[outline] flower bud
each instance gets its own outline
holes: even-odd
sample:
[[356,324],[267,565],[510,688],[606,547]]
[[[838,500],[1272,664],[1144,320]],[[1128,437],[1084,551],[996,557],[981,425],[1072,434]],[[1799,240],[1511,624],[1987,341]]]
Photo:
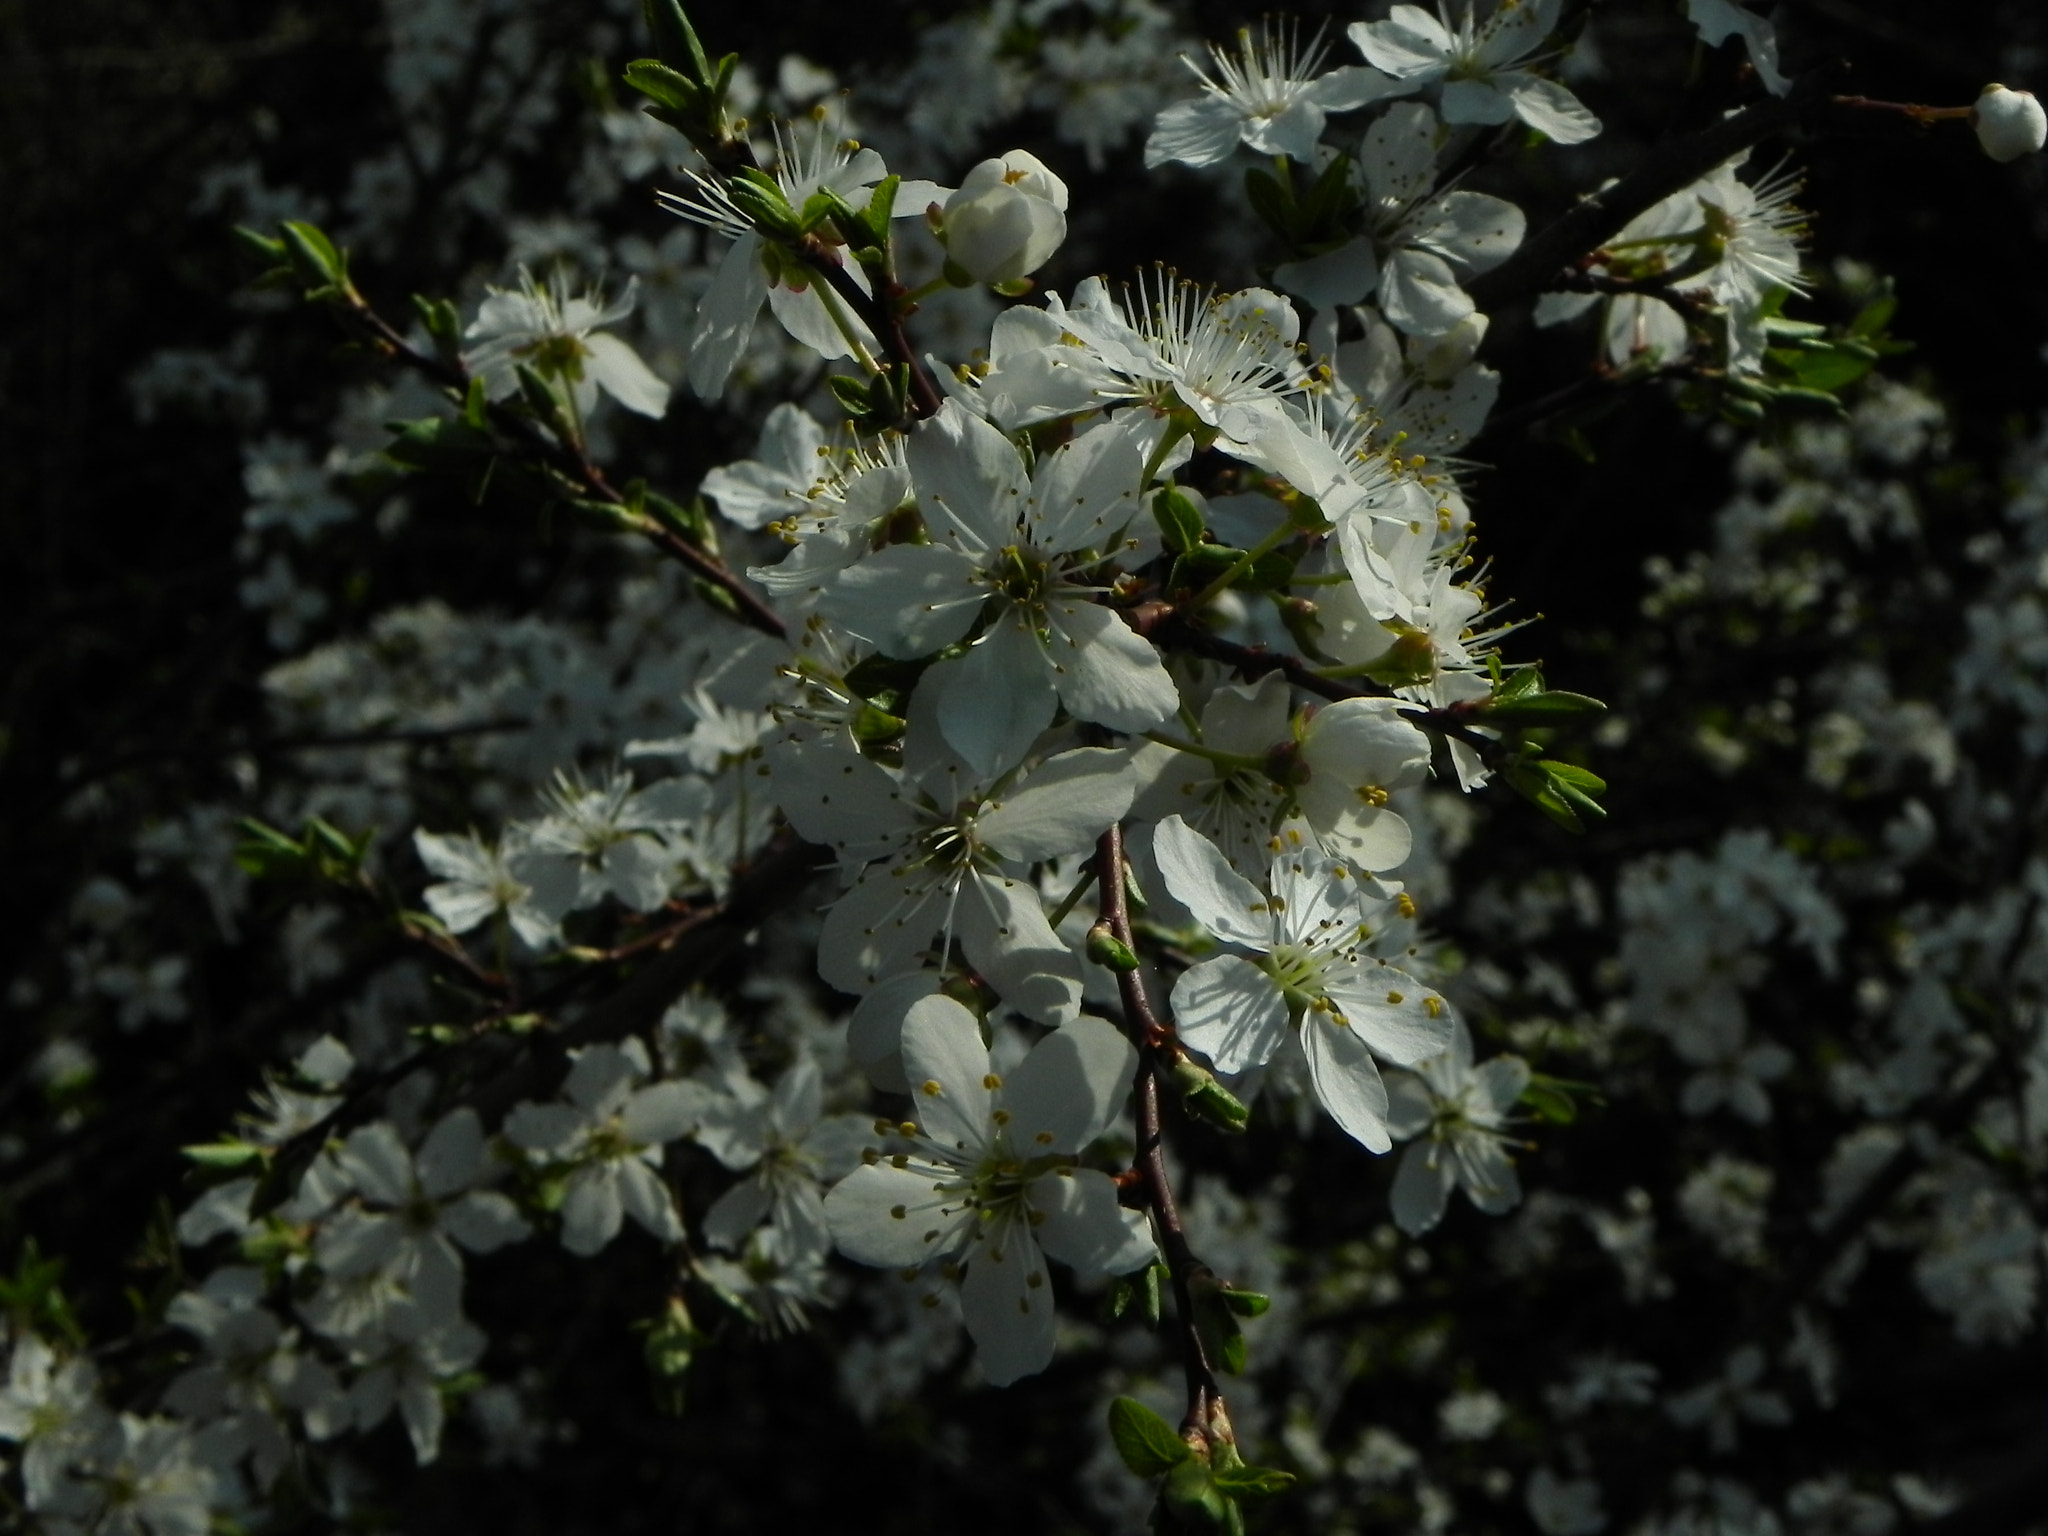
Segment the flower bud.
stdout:
[[943,206],[940,237],[947,249],[947,277],[960,286],[1015,283],[1044,264],[1065,239],[1068,192],[1064,183],[1030,153],[1013,150],[1001,158],[988,160],[974,167]]
[[2011,90],[1995,83],[1985,87],[1972,109],[1971,118],[1980,144],[1989,157],[2001,163],[2011,162],[2027,154],[2040,151],[2048,140],[2048,116],[2032,92]]

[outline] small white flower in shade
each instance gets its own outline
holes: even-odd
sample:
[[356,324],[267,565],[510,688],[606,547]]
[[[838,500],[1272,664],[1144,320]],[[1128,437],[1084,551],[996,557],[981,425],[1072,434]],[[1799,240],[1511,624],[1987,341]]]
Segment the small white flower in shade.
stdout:
[[552,785],[542,792],[544,818],[523,828],[530,854],[528,868],[550,859],[559,863],[553,879],[576,878],[578,906],[593,906],[608,896],[643,914],[660,908],[691,867],[710,862],[697,846],[693,832],[708,820],[715,797],[710,785],[698,777],[665,778],[636,791],[631,774],[613,771],[595,786],[586,785],[578,775],[558,772]]
[[1080,963],[1049,925],[1035,887],[1005,870],[1081,851],[1128,811],[1135,790],[1128,753],[1095,747],[1059,753],[1022,775],[977,776],[932,738],[936,731],[914,715],[905,745],[905,773],[900,777],[859,754],[845,737],[786,740],[766,752],[776,798],[801,836],[833,848],[855,880],[828,914],[818,945],[819,974],[828,984],[856,994],[917,969],[936,938],[942,962],[956,940],[966,963],[991,983],[1011,1006],[1042,1023],[1066,1023],[1079,1011]]
[[1675,1424],[1689,1428],[1702,1428],[1715,1455],[1729,1456],[1737,1447],[1741,1420],[1776,1428],[1791,1422],[1791,1409],[1781,1393],[1756,1385],[1765,1375],[1767,1360],[1760,1347],[1745,1343],[1730,1354],[1722,1375],[1668,1399],[1665,1412]]
[[1529,1081],[1530,1069],[1519,1056],[1501,1055],[1475,1067],[1471,1037],[1462,1021],[1456,1022],[1448,1052],[1418,1064],[1412,1074],[1398,1076],[1390,1086],[1389,1128],[1397,1138],[1407,1141],[1390,1199],[1397,1224],[1411,1236],[1427,1232],[1442,1218],[1451,1190],[1462,1187],[1475,1206],[1490,1215],[1502,1214],[1520,1201],[1521,1191],[1503,1127]]
[[1545,1467],[1532,1474],[1525,1490],[1525,1506],[1543,1536],[1597,1536],[1606,1529],[1608,1521],[1602,1505],[1600,1485],[1588,1479],[1564,1479]]
[[801,512],[824,474],[828,455],[825,430],[801,407],[787,402],[776,405],[766,419],[755,447],[755,458],[714,468],[702,481],[702,493],[712,498],[726,517],[745,528],[757,529]]
[[1045,1368],[1054,1351],[1054,1308],[1044,1264],[1047,1253],[1084,1275],[1128,1272],[1147,1263],[1156,1251],[1141,1213],[1122,1208],[1109,1175],[1076,1166],[1077,1155],[1116,1121],[1131,1084],[1137,1053],[1117,1030],[1085,1015],[1040,1040],[1013,1071],[997,1077],[973,1015],[949,998],[934,996],[913,1005],[903,1029],[903,1052],[916,1120],[902,1135],[905,1151],[873,1157],[831,1190],[825,1207],[836,1246],[858,1262],[900,1269],[942,1263],[961,1280],[961,1308],[987,1378],[1001,1386]]
[[31,1333],[18,1335],[9,1360],[6,1384],[0,1387],[0,1437],[18,1444],[23,1487],[30,1509],[48,1509],[66,1491],[66,1468],[103,1440],[112,1426],[112,1417],[99,1398],[97,1374],[90,1360],[81,1356],[62,1361],[45,1341]]
[[206,1425],[208,1442],[237,1458],[247,1456],[258,1486],[267,1489],[291,1465],[295,1449],[287,1415],[298,1417],[311,1440],[325,1440],[349,1427],[353,1416],[337,1376],[322,1360],[297,1348],[297,1329],[285,1329],[262,1303],[267,1287],[262,1272],[239,1265],[213,1271],[200,1288],[172,1299],[165,1320],[197,1336],[203,1357],[175,1378],[165,1392],[162,1406],[189,1422]]
[[1399,95],[1434,87],[1443,121],[1461,124],[1498,124],[1517,118],[1561,144],[1579,143],[1600,133],[1600,123],[1567,88],[1521,67],[1532,62],[1556,22],[1562,0],[1501,0],[1483,25],[1475,20],[1473,0],[1464,0],[1453,15],[1450,0],[1441,0],[1436,16],[1414,4],[1396,4],[1384,21],[1353,23],[1346,32],[1368,62],[1404,86]]
[[826,1304],[830,1277],[826,1264],[831,1244],[813,1245],[808,1238],[797,1240],[779,1225],[757,1228],[748,1238],[738,1259],[714,1257],[698,1261],[695,1272],[767,1337],[773,1338],[805,1330],[809,1323],[809,1309]]
[[1325,51],[1320,31],[1302,48],[1297,28],[1291,21],[1276,30],[1270,19],[1256,40],[1248,27],[1239,30],[1235,54],[1211,43],[1214,76],[1186,54],[1181,59],[1203,85],[1204,96],[1162,110],[1144,151],[1148,169],[1174,160],[1199,167],[1221,163],[1242,143],[1259,153],[1311,162],[1328,113],[1352,110],[1393,92],[1374,72],[1348,65],[1317,76]]
[[598,1252],[616,1236],[627,1214],[662,1243],[680,1242],[684,1230],[672,1196],[658,1170],[664,1144],[687,1135],[702,1117],[703,1089],[697,1085],[670,1081],[641,1086],[650,1069],[645,1049],[636,1038],[620,1046],[602,1044],[585,1048],[577,1057],[562,1090],[569,1103],[517,1105],[505,1121],[505,1136],[523,1150],[568,1170],[561,1210],[563,1245],[584,1257]]
[[331,1281],[344,1284],[377,1270],[388,1274],[431,1311],[452,1316],[458,1309],[463,1267],[456,1247],[485,1254],[528,1236],[529,1226],[506,1195],[478,1187],[492,1172],[481,1123],[474,1110],[463,1106],[441,1119],[413,1155],[388,1122],[377,1122],[350,1132],[339,1153],[340,1164],[359,1198],[324,1225],[315,1243],[315,1258]]
[[1014,283],[1041,268],[1065,240],[1068,190],[1064,182],[1033,155],[1020,149],[975,165],[942,207],[939,237],[946,248],[949,276],[966,279],[962,285]]
[[538,855],[522,840],[512,835],[498,845],[487,845],[474,835],[446,835],[417,830],[413,842],[424,866],[440,880],[425,891],[426,907],[454,934],[466,933],[501,913],[515,934],[527,947],[538,950],[560,940],[559,921],[575,904],[580,882],[577,871],[563,862]]
[[351,1351],[351,1361],[359,1368],[348,1392],[358,1430],[367,1431],[382,1423],[396,1406],[407,1430],[419,1465],[435,1461],[445,1418],[442,1383],[474,1366],[488,1344],[485,1333],[465,1319],[433,1319],[414,1307],[393,1308],[379,1334],[362,1340]]
[[518,388],[516,368],[522,364],[541,376],[567,385],[578,413],[587,418],[596,405],[600,388],[635,413],[658,418],[666,412],[669,390],[628,344],[600,330],[630,316],[637,300],[637,280],[630,281],[620,300],[606,306],[599,291],[572,296],[559,270],[544,288],[522,269],[519,290],[489,289],[476,319],[463,334],[475,345],[463,355],[466,365],[484,380],[487,393],[494,399],[508,396]]
[[1402,970],[1371,954],[1364,945],[1391,948],[1407,922],[1398,903],[1368,894],[1351,868],[1319,852],[1285,841],[1271,863],[1270,896],[1236,873],[1216,846],[1175,816],[1160,823],[1153,838],[1154,856],[1168,890],[1232,951],[1190,967],[1174,985],[1173,1008],[1180,1037],[1228,1074],[1265,1066],[1290,1040],[1302,1051],[1317,1098],[1345,1132],[1375,1153],[1389,1150],[1388,1096],[1372,1054],[1410,1066],[1448,1048],[1455,1019],[1447,1001]]
[[920,697],[937,698],[937,718],[947,745],[983,774],[1015,765],[1063,705],[1076,718],[1127,732],[1146,730],[1171,716],[1179,696],[1156,650],[1116,613],[1095,600],[1103,591],[1102,565],[1143,510],[1139,495],[1148,445],[1157,439],[1158,423],[1139,413],[1092,429],[1026,469],[1015,444],[989,423],[951,401],[911,436],[905,451],[932,542],[890,545],[867,555],[841,574],[821,598],[821,611],[888,655],[912,660],[959,641],[984,619],[987,626],[962,657],[930,667],[920,682]]
[[2031,91],[2013,90],[1996,83],[1986,86],[1973,106],[1971,120],[1982,150],[1994,160],[2005,164],[2041,150],[2048,141],[2048,114]]
[[53,1514],[61,1518],[44,1526],[50,1531],[91,1532],[98,1536],[206,1536],[213,1527],[214,1503],[221,1491],[215,1471],[201,1463],[199,1446],[191,1427],[175,1420],[122,1414],[113,1431],[101,1442],[83,1479],[68,1487]]
[[860,1147],[870,1138],[869,1122],[854,1116],[823,1116],[823,1077],[811,1052],[802,1049],[770,1093],[748,1076],[716,1083],[693,1138],[729,1169],[749,1174],[715,1201],[701,1223],[706,1239],[724,1249],[740,1251],[755,1228],[766,1219],[780,1236],[777,1252],[788,1258],[829,1250],[831,1237],[823,1214],[820,1180],[840,1178],[859,1162]]
[[1791,82],[1780,70],[1778,42],[1772,21],[1754,14],[1734,0],[1687,0],[1687,15],[1708,47],[1717,47],[1733,36],[1740,38],[1760,81],[1775,95],[1783,96],[1789,91]]
[[1436,116],[1424,103],[1406,103],[1392,107],[1365,131],[1354,171],[1363,198],[1365,233],[1334,250],[1277,268],[1274,279],[1321,309],[1358,302],[1376,291],[1386,317],[1405,334],[1440,336],[1475,311],[1460,281],[1498,266],[1522,242],[1526,221],[1520,209],[1498,197],[1462,189],[1436,193],[1439,128]]

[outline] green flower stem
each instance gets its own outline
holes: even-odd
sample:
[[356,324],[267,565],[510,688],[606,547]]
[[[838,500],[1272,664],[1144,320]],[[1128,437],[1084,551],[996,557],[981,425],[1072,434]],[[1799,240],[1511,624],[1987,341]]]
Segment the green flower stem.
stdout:
[[1178,751],[1196,755],[1230,769],[1259,770],[1264,767],[1264,759],[1240,754],[1231,753],[1170,735],[1162,731],[1155,730],[1145,732],[1146,739]]

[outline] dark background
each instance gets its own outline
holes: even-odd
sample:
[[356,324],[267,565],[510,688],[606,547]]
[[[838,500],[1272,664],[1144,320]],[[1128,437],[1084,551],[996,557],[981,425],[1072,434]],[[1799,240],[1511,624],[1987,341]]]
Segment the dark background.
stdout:
[[[61,997],[60,921],[74,890],[95,869],[122,869],[132,828],[152,812],[220,791],[230,748],[262,749],[267,730],[256,680],[274,654],[235,592],[242,493],[238,430],[177,412],[139,423],[123,381],[156,348],[211,345],[242,321],[229,296],[246,271],[222,223],[190,213],[198,174],[218,161],[258,154],[271,178],[339,196],[349,166],[384,130],[378,9],[358,2],[288,6],[254,0],[12,0],[0,5],[0,665],[0,973]],[[1032,1390],[968,1395],[865,1434],[834,1400],[825,1338],[709,1352],[690,1378],[691,1411],[682,1421],[652,1415],[626,1323],[660,1293],[653,1253],[638,1246],[593,1266],[536,1246],[516,1295],[477,1288],[478,1319],[546,1373],[552,1400],[586,1416],[575,1439],[516,1477],[484,1470],[457,1434],[441,1467],[414,1477],[391,1431],[369,1453],[397,1479],[407,1530],[1084,1529],[1064,1471],[1092,1432],[1072,1424],[1086,1369],[1056,1370]],[[1958,461],[1980,466],[1978,490],[2048,392],[2048,206],[2040,164],[1999,168],[1961,145],[1967,132],[1873,118],[1865,131],[1799,143],[1817,270],[1848,254],[1893,277],[1902,302],[1894,330],[1916,348],[1891,371],[1926,381],[1951,409]],[[177,1145],[213,1135],[241,1103],[288,1021],[262,957],[209,940],[200,949],[193,1022],[111,1047],[84,1113],[61,1125],[25,1070],[51,1018],[12,1004],[0,1043],[0,1116],[30,1151],[0,1178],[0,1251],[30,1237],[69,1260],[78,1302],[96,1333],[126,1326],[122,1295]],[[1476,491],[1495,590],[1546,616],[1533,643],[1562,685],[1606,693],[1635,641],[1645,558],[1695,549],[1728,487],[1727,454],[1667,396],[1631,395],[1585,429],[1598,454],[1590,464],[1541,429],[1487,436]],[[1776,9],[1790,67],[1844,66],[1843,89],[1891,99],[1962,105],[2019,57],[2048,84],[2048,8],[2024,1],[1927,6],[1918,0],[1782,0]],[[1647,25],[1663,8],[1616,3],[1599,106],[1608,132],[1553,164],[1530,207],[1532,229],[1570,197],[1748,96],[1731,48],[1705,56]],[[1915,1354],[1880,1379],[1889,1410],[1834,1422],[1845,1443],[1954,1454],[1993,1483],[2042,1403],[2039,1342],[2020,1351]],[[315,633],[341,632],[372,607],[428,592],[517,612],[540,588],[490,515],[452,496],[417,539],[343,556],[375,567],[357,607],[343,601]],[[882,61],[940,7],[794,3],[700,8],[711,44],[766,62],[794,47],[819,60]],[[1156,258],[1199,263],[1201,238],[1176,217],[1176,175],[1139,180],[1134,145],[1098,177],[1072,172],[1078,220],[1070,249],[1113,273]],[[329,405],[335,336],[317,314],[284,310],[265,325],[258,358],[280,422],[316,433]],[[628,438],[658,478],[683,489],[751,441],[751,426],[682,399],[660,430]],[[1640,846],[1645,825],[1703,838],[1737,809],[1706,795],[1674,818],[1670,786],[1640,777],[1617,788],[1618,832],[1571,855],[1601,869]],[[1485,355],[1505,374],[1507,413],[1580,377],[1585,359],[1510,314],[1499,315]],[[387,310],[450,279],[410,241],[358,277]],[[560,186],[575,164],[569,144],[528,157],[524,187]],[[965,1424],[972,1460],[944,1465],[925,1454],[938,1419]],[[1539,828],[1497,857],[1537,868],[1565,846]],[[1224,38],[1247,16],[1202,3],[1190,30]],[[487,258],[493,233],[474,218],[438,233]],[[82,819],[61,813],[82,784],[103,785],[109,809]],[[1565,1153],[1632,1155],[1620,1128]],[[1823,283],[1805,314],[1843,319]],[[1491,1355],[1513,1357],[1517,1324],[1504,1324]],[[1738,657],[1717,681],[1736,694],[1746,685]],[[1961,496],[1956,516],[1988,518],[1984,500]],[[1055,264],[1044,281],[1062,289],[1083,273]]]

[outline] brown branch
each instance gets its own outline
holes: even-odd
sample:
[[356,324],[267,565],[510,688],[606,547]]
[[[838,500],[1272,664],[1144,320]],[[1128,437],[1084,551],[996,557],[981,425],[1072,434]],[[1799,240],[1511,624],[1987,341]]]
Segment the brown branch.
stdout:
[[[495,402],[488,407],[492,425],[511,440],[522,454],[548,469],[589,498],[623,508],[630,504],[579,446],[550,437],[536,421]],[[741,621],[776,638],[786,638],[787,623],[738,575],[717,558],[651,518],[642,518],[634,530],[661,552],[678,561],[730,598]],[[369,336],[379,352],[436,383],[462,394],[467,391],[472,377],[468,370],[435,354],[422,352],[351,289],[338,310]]]
[[[1213,1408],[1222,1404],[1221,1390],[1198,1328],[1192,1294],[1193,1281],[1212,1273],[1194,1254],[1183,1226],[1165,1163],[1158,1077],[1178,1048],[1170,1027],[1158,1019],[1139,970],[1120,971],[1118,981],[1127,1023],[1135,1035],[1140,1057],[1135,1080],[1137,1143],[1132,1169],[1140,1175],[1166,1260],[1174,1298],[1187,1393],[1182,1433],[1207,1436]],[[1113,824],[1097,842],[1099,917],[1122,946],[1134,947],[1126,895],[1122,827]]]

